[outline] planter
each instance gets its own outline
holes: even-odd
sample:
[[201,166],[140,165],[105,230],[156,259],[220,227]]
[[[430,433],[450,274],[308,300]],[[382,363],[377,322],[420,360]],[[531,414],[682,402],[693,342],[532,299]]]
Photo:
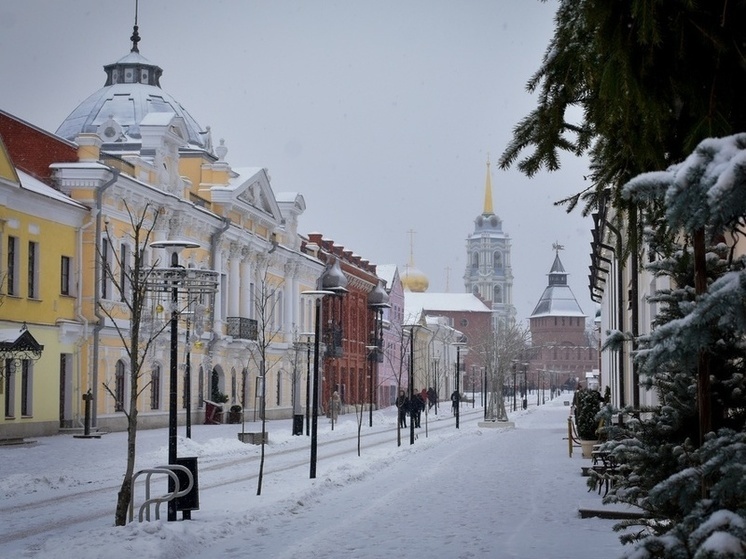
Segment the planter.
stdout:
[[246,432],[237,434],[239,440],[244,443],[253,444],[257,445],[262,444],[262,439],[265,444],[269,442],[268,432],[265,431],[263,434],[263,438],[261,432]]
[[580,442],[582,454],[582,457],[590,459],[592,456],[593,449],[595,445],[599,444],[599,440],[589,440],[581,439]]

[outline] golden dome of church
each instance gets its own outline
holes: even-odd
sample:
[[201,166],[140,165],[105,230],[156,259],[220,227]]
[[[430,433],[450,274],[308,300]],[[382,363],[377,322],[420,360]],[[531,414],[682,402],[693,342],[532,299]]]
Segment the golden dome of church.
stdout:
[[426,292],[429,286],[429,281],[427,277],[423,272],[411,265],[406,265],[403,272],[400,276],[401,282],[404,289],[413,292]]

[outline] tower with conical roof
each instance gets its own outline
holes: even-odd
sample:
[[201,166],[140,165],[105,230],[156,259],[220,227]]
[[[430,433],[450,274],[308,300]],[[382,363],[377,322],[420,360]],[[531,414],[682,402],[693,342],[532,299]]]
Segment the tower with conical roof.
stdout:
[[466,244],[467,262],[464,275],[465,289],[482,299],[493,310],[493,326],[496,330],[514,323],[516,314],[512,296],[513,277],[511,263],[511,237],[503,232],[501,219],[494,213],[489,159],[488,158],[485,186],[483,211],[475,220],[474,232],[468,236]]
[[548,387],[551,382],[554,387],[565,385],[569,388],[574,388],[578,381],[585,381],[585,373],[598,368],[597,354],[597,342],[586,328],[586,316],[582,310],[567,281],[568,274],[563,265],[559,255],[562,245],[554,242],[555,257],[549,272],[547,285],[529,318],[529,324],[533,348],[529,376],[539,386],[544,385]]

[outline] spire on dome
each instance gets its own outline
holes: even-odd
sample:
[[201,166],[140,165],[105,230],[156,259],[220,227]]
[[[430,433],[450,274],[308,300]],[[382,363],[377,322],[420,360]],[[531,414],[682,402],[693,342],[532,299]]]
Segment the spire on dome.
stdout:
[[490,166],[489,155],[487,161],[487,171],[485,187],[484,209],[483,212],[484,215],[489,215],[494,214],[493,206],[492,193],[491,179],[490,172]]
[[139,53],[138,45],[140,38],[138,31],[138,0],[135,0],[135,20],[134,24],[133,33],[130,39],[132,40],[132,45],[131,52]]

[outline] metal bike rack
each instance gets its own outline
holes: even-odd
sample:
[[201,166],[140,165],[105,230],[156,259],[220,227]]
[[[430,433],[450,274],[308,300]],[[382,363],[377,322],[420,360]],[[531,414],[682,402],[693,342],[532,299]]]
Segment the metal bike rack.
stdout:
[[[172,465],[160,466],[155,468],[145,469],[136,472],[132,480],[132,494],[129,509],[129,522],[133,522],[134,512],[134,504],[135,494],[134,487],[136,479],[142,474],[146,474],[145,483],[145,500],[139,509],[138,516],[138,522],[145,520],[150,521],[150,509],[151,505],[155,504],[155,519],[160,520],[160,504],[175,499],[186,496],[192,490],[194,483],[193,475],[187,467],[181,465],[173,464]],[[174,490],[161,496],[151,498],[151,479],[154,474],[167,475],[174,482]],[[184,490],[180,490],[180,482],[175,470],[181,471],[186,474],[188,481],[188,485]]]

